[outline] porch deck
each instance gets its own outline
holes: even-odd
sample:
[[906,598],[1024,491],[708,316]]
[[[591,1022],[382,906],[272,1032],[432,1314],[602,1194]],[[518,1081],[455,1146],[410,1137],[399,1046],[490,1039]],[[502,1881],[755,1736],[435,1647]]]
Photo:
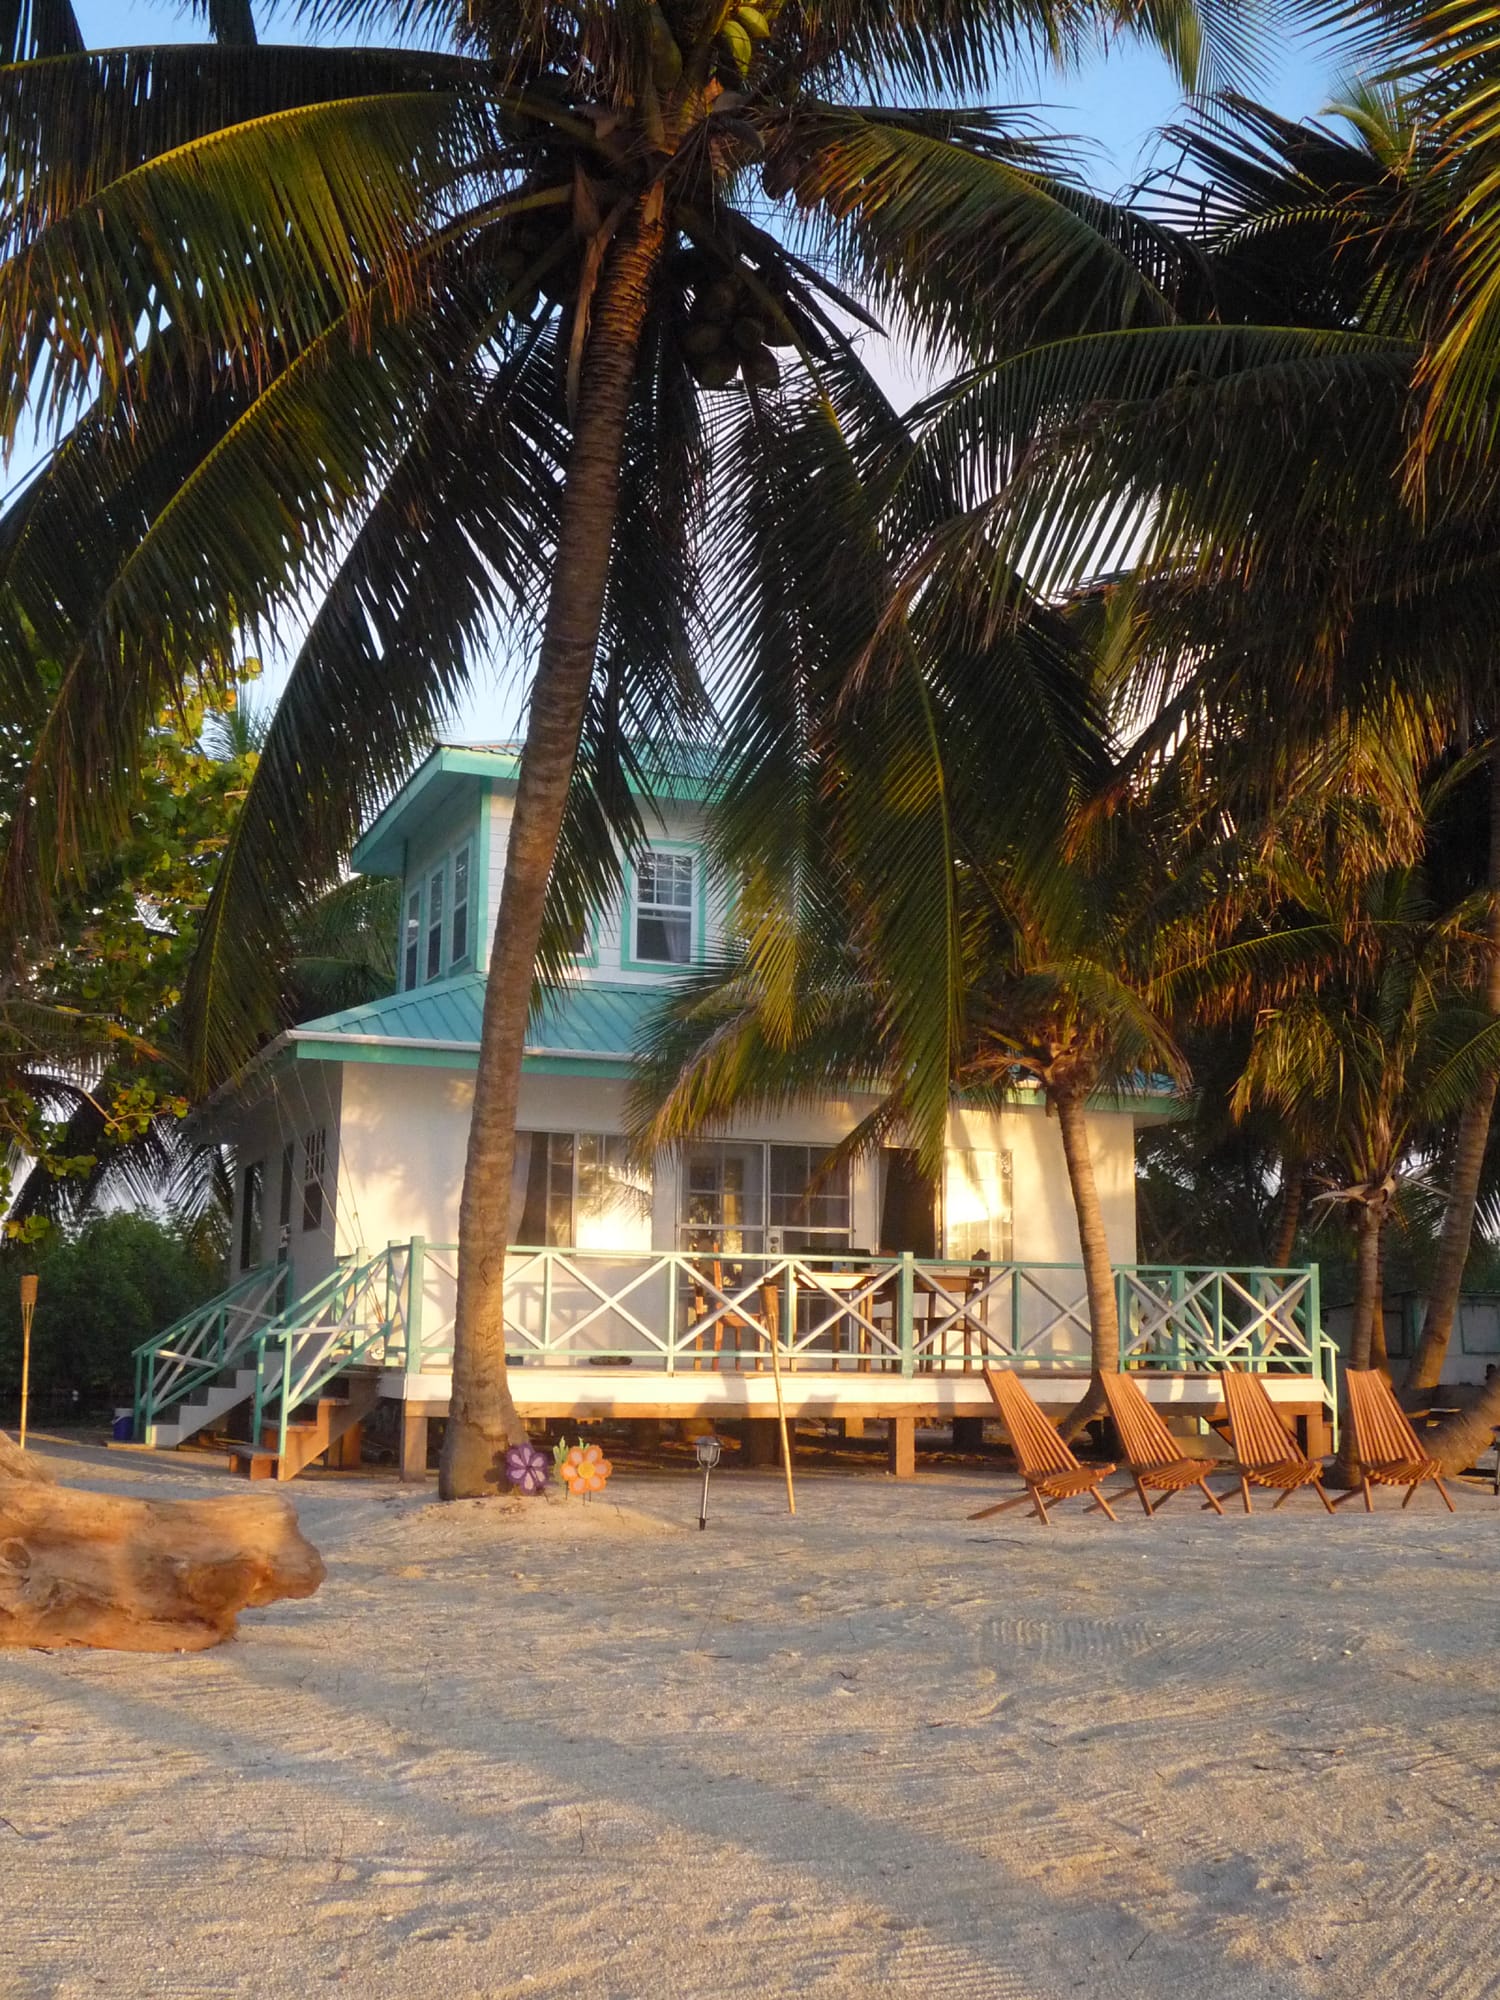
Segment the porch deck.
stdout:
[[[1061,1410],[1077,1401],[1090,1366],[1090,1321],[1080,1266],[924,1260],[903,1256],[641,1252],[548,1248],[513,1250],[507,1264],[506,1311],[513,1392],[523,1414],[539,1418],[710,1416],[754,1422],[775,1413],[774,1358],[792,1417],[887,1420],[896,1470],[908,1470],[915,1425],[990,1414],[984,1366],[1020,1369],[1044,1406]],[[449,1407],[457,1249],[416,1238],[352,1257],[302,1298],[255,1319],[268,1287],[252,1273],[234,1292],[237,1317],[218,1302],[149,1343],[138,1355],[137,1437],[173,1432],[171,1409],[233,1373],[226,1397],[253,1380],[252,1439],[276,1427],[283,1452],[289,1418],[350,1367],[378,1372],[381,1393],[405,1406],[408,1469],[425,1462],[426,1422]],[[1119,1266],[1115,1274],[1120,1366],[1136,1374],[1151,1399],[1199,1418],[1221,1414],[1218,1375],[1225,1367],[1256,1370],[1315,1451],[1325,1443],[1334,1408],[1333,1348],[1320,1328],[1317,1269]]]

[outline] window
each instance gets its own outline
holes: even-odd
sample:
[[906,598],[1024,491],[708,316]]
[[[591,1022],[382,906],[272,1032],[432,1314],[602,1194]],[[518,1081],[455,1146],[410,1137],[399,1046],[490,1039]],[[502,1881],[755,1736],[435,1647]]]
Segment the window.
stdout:
[[261,1252],[264,1163],[258,1161],[247,1164],[243,1181],[239,1263],[241,1270],[249,1270],[259,1263]]
[[769,1149],[768,1226],[780,1233],[780,1247],[787,1252],[813,1253],[848,1249],[851,1229],[850,1169],[847,1157],[830,1166],[827,1148],[799,1145],[772,1145]]
[[293,1140],[285,1145],[282,1154],[278,1220],[279,1230],[278,1251],[283,1257],[288,1250],[296,1168],[296,1146]]
[[1010,1152],[978,1149],[951,1149],[946,1153],[944,1183],[944,1232],[946,1256],[967,1259],[985,1257],[994,1262],[1009,1262],[1013,1254],[1012,1196],[1012,1162]]
[[649,1243],[651,1183],[628,1164],[625,1140],[617,1135],[517,1132],[512,1181],[509,1243],[526,1247],[633,1248],[645,1231],[645,1248]]
[[692,1147],[684,1160],[681,1183],[680,1245],[686,1251],[737,1254],[760,1251],[764,1246],[765,1149],[762,1145],[722,1142]]
[[419,889],[411,894],[407,902],[403,941],[403,987],[408,990],[414,988],[418,979],[421,921],[421,893]]
[[326,1128],[321,1128],[307,1134],[303,1142],[302,1230],[306,1232],[320,1229],[324,1214],[324,1178],[326,1170]]
[[426,979],[430,981],[441,975],[443,961],[444,895],[446,866],[441,866],[430,875],[428,887],[426,969]]
[[450,954],[450,966],[457,966],[468,957],[470,849],[464,845],[453,856],[453,903],[451,921]]
[[636,867],[635,958],[640,962],[685,965],[691,962],[694,903],[694,861],[692,855],[649,850],[640,859]]

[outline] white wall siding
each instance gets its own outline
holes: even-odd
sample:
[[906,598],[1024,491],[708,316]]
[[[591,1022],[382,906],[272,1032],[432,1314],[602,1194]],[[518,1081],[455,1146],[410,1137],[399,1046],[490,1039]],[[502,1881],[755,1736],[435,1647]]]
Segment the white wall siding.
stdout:
[[[354,1062],[344,1069],[338,1210],[340,1247],[373,1247],[419,1234],[438,1242],[455,1240],[473,1080],[461,1071]],[[999,1113],[956,1111],[950,1121],[949,1145],[982,1153],[1011,1155],[1014,1256],[1018,1262],[1078,1263],[1079,1242],[1058,1129],[1039,1106],[1021,1106]],[[530,1074],[522,1082],[519,1124],[525,1131],[622,1132],[625,1085],[619,1080]],[[1095,1169],[1113,1259],[1129,1263],[1135,1256],[1133,1124],[1127,1113],[1090,1114]],[[667,1155],[656,1163],[648,1217],[635,1204],[624,1204],[608,1219],[611,1249],[671,1248],[676,1239],[680,1163]],[[870,1108],[863,1100],[850,1099],[776,1117],[748,1118],[735,1126],[735,1139],[832,1145]],[[879,1241],[879,1162],[868,1157],[856,1162],[852,1178],[851,1234],[855,1244],[870,1249]],[[336,1074],[337,1065],[302,1065],[303,1072]],[[593,1217],[589,1231],[599,1237],[601,1220]]]

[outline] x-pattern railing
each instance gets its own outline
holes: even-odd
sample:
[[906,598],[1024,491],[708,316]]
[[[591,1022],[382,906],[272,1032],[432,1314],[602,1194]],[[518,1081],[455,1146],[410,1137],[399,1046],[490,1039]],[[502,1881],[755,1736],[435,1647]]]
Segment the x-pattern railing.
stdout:
[[[650,1369],[765,1368],[773,1353],[789,1369],[833,1372],[854,1368],[914,1375],[969,1372],[995,1362],[1072,1372],[1089,1363],[1091,1336],[1087,1289],[1079,1266],[779,1253],[636,1252],[524,1247],[509,1252],[506,1280],[507,1342],[516,1365],[554,1367],[619,1355]],[[278,1404],[283,1416],[356,1358],[413,1373],[450,1364],[457,1249],[416,1238],[367,1257],[356,1255],[267,1323],[280,1271],[256,1273],[139,1351],[137,1399],[157,1411],[222,1365],[224,1352],[254,1348],[260,1358],[257,1417]],[[1114,1272],[1122,1367],[1196,1372],[1247,1365],[1310,1375],[1332,1392],[1332,1350],[1320,1327],[1316,1269],[1118,1266]],[[229,1332],[237,1313],[247,1320],[243,1336]]]
[[155,1422],[198,1388],[249,1355],[256,1334],[275,1311],[284,1274],[280,1266],[259,1266],[134,1350],[136,1436],[147,1439]]
[[1123,1271],[1120,1275],[1122,1358],[1127,1364],[1157,1358],[1184,1364],[1251,1365],[1271,1359],[1303,1361],[1312,1368],[1316,1361],[1312,1305],[1312,1273],[1305,1271],[1239,1273],[1221,1268]]

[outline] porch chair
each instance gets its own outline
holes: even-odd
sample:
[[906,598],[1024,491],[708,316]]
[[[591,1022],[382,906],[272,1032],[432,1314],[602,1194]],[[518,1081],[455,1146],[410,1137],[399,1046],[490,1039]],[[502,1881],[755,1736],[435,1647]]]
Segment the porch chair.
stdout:
[[971,1520],[983,1520],[1029,1501],[1043,1524],[1050,1523],[1045,1503],[1091,1493],[1096,1507],[1114,1520],[1118,1519],[1102,1491],[1100,1482],[1117,1468],[1112,1464],[1099,1467],[1082,1467],[1015,1374],[986,1367],[983,1372],[991,1397],[999,1410],[1026,1488],[1023,1494],[970,1514]]
[[1259,1375],[1227,1370],[1221,1376],[1235,1456],[1233,1464],[1225,1468],[1238,1476],[1245,1512],[1252,1512],[1250,1484],[1280,1491],[1273,1512],[1304,1485],[1313,1487],[1328,1514],[1334,1509],[1321,1483],[1321,1465],[1305,1455],[1277,1411]]
[[1441,1466],[1423,1451],[1420,1439],[1385,1375],[1380,1370],[1346,1370],[1350,1412],[1362,1484],[1337,1498],[1335,1507],[1362,1494],[1367,1511],[1373,1511],[1371,1483],[1408,1487],[1401,1507],[1407,1507],[1422,1483],[1431,1480],[1450,1512],[1455,1510],[1441,1476]]
[[[747,1345],[742,1336],[749,1334],[748,1350],[753,1372],[761,1372],[765,1365],[761,1344],[764,1330],[756,1320],[739,1309],[718,1310],[725,1294],[740,1289],[743,1281],[742,1267],[735,1267],[726,1278],[723,1259],[713,1255],[707,1273],[692,1269],[689,1324],[701,1329],[694,1335],[694,1370],[700,1369],[704,1364],[706,1334],[712,1333],[712,1355],[707,1364],[712,1371],[721,1369],[725,1328],[732,1332],[732,1366],[737,1370],[743,1369]],[[779,1308],[775,1284],[762,1284],[760,1288],[763,1311]],[[710,1304],[710,1287],[716,1299]],[[711,1328],[706,1325],[716,1311]]]
[[[1207,1483],[1208,1474],[1224,1469],[1221,1461],[1185,1455],[1161,1416],[1132,1377],[1125,1375],[1106,1375],[1103,1382],[1110,1413],[1126,1456],[1137,1494],[1147,1515],[1152,1517],[1174,1494],[1196,1485],[1204,1495],[1203,1506],[1222,1516],[1223,1508]],[[1160,1491],[1163,1497],[1153,1505],[1148,1496],[1148,1489]]]

